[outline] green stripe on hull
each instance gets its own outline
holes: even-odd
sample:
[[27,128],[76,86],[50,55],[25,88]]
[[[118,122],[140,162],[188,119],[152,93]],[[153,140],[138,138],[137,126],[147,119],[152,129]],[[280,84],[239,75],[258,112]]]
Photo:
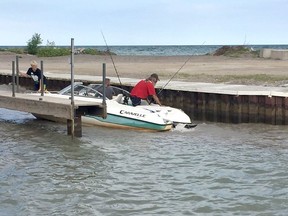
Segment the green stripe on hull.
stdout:
[[141,129],[156,130],[160,131],[169,130],[172,128],[172,124],[157,124],[130,118],[122,117],[115,115],[108,114],[106,119],[101,118],[103,117],[93,116],[85,116],[87,117],[95,119],[98,121],[105,123],[114,124],[112,125],[126,126]]

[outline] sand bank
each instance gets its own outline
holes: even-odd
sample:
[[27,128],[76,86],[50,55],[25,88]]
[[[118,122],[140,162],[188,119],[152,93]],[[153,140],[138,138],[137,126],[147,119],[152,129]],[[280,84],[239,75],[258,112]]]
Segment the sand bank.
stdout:
[[[140,79],[145,78],[152,73],[158,73],[161,80],[169,79],[177,72],[187,59],[190,59],[185,66],[176,75],[173,80],[196,82],[224,83],[228,83],[266,85],[272,85],[276,86],[288,83],[288,61],[257,58],[235,58],[220,56],[131,56],[113,56],[116,68],[120,77],[127,78],[135,78]],[[113,77],[117,76],[113,65],[110,56],[75,55],[75,74],[80,75],[94,75],[101,76],[102,72],[102,63],[106,63],[107,72],[107,76]],[[44,72],[49,78],[49,73],[62,73],[60,74],[70,73],[69,56],[61,57],[56,57],[40,58],[28,55],[21,55],[19,67],[21,71],[26,71],[29,66],[30,61],[34,59],[39,62],[42,60],[44,61]],[[6,71],[11,69],[11,63],[15,58],[15,54],[0,53],[0,70]]]

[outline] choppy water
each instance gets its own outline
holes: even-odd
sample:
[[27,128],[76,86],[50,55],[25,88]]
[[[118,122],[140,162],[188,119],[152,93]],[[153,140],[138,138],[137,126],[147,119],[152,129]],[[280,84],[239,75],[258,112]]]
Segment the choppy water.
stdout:
[[66,125],[36,120],[29,114],[0,109],[0,215],[107,215],[111,216],[126,215],[287,215],[288,209],[288,139],[287,126],[276,126],[256,124],[241,124],[237,125],[214,123],[201,123],[193,130],[178,130],[161,133],[145,133],[141,132],[89,127],[83,127],[83,138],[72,140],[66,133]]

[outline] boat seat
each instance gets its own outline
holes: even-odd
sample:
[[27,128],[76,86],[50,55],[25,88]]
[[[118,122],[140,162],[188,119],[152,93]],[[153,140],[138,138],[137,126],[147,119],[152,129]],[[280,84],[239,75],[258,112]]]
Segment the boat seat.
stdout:
[[113,98],[113,100],[119,102],[117,103],[122,103],[122,100],[123,94],[119,94]]

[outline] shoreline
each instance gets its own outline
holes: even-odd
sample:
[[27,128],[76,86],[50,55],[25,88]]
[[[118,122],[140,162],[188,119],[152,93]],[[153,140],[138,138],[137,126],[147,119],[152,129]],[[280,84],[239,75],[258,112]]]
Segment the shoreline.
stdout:
[[[158,73],[160,80],[169,79],[174,76],[173,80],[178,81],[218,83],[253,85],[278,86],[288,83],[288,75],[287,71],[288,65],[288,61],[247,57],[231,57],[206,55],[200,56],[138,56],[114,55],[113,59],[117,71],[120,77],[127,78],[142,79],[147,77],[152,73]],[[75,55],[75,62],[74,67],[75,75],[89,75],[102,76],[102,64],[106,62],[106,71],[107,77],[115,77],[117,76],[110,56],[88,55]],[[70,73],[70,63],[69,65],[70,56],[52,57],[44,57],[40,58],[30,55],[22,54],[19,59],[19,67],[20,71],[26,71],[30,66],[30,60],[36,60],[40,66],[41,59],[44,63],[44,74],[49,77],[49,74],[65,74]],[[12,63],[16,58],[16,54],[0,54],[0,70],[11,71]],[[185,63],[189,58],[189,62]]]

